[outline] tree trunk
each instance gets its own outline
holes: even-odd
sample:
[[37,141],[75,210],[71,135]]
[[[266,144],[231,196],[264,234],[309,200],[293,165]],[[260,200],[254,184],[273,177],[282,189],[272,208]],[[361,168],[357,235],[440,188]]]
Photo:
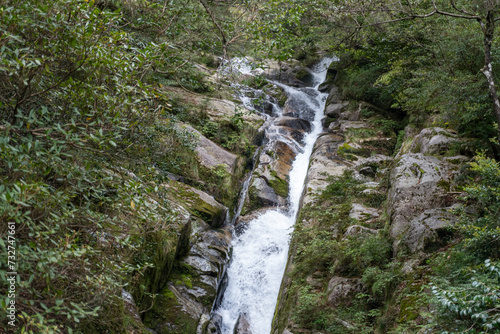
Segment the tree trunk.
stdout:
[[490,94],[494,104],[494,108],[497,121],[497,134],[500,144],[500,102],[496,88],[493,73],[491,57],[491,49],[494,36],[495,22],[495,16],[493,10],[489,10],[487,15],[485,25],[483,28],[484,35],[485,57],[485,65],[482,71],[486,78],[488,83]]

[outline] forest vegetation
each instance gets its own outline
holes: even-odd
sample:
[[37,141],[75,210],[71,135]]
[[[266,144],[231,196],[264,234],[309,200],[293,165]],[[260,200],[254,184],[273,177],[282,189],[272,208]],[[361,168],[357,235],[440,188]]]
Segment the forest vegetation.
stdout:
[[[444,243],[421,258],[412,282],[403,281],[400,265],[409,259],[408,254],[393,252],[389,232],[354,240],[332,240],[327,231],[333,221],[348,221],[348,207],[359,184],[348,174],[331,178],[316,207],[306,207],[301,217],[314,216],[323,223],[317,231],[298,224],[295,240],[300,242],[294,289],[300,292],[293,318],[303,332],[340,333],[405,333],[444,332],[493,333],[500,328],[500,105],[496,91],[500,81],[500,56],[498,28],[500,0],[365,0],[81,0],[0,0],[0,291],[7,289],[8,222],[15,222],[18,282],[16,331],[20,333],[125,333],[133,322],[123,309],[122,288],[132,292],[141,312],[146,312],[166,277],[150,277],[155,267],[167,257],[173,238],[178,238],[178,218],[168,201],[165,187],[171,174],[180,175],[186,184],[209,192],[220,202],[233,209],[239,189],[228,185],[226,170],[204,168],[196,158],[196,135],[177,124],[188,123],[209,138],[248,161],[258,147],[256,130],[247,125],[239,112],[221,122],[210,121],[202,106],[185,103],[179,95],[195,93],[208,98],[233,98],[228,82],[210,80],[218,67],[233,57],[249,56],[257,62],[270,58],[284,62],[294,59],[308,67],[326,55],[337,55],[335,83],[343,100],[364,102],[385,113],[378,125],[398,139],[393,154],[404,144],[405,135],[430,126],[454,130],[461,142],[449,155],[460,154],[476,158],[465,166],[457,190],[456,225],[450,227]],[[366,288],[349,307],[329,313],[324,295],[313,292],[306,279],[316,271],[362,278]],[[0,332],[7,331],[5,313],[10,300],[4,292],[0,296]],[[363,198],[377,207],[384,208],[387,198]],[[339,326],[338,317],[347,318],[355,327]],[[383,230],[390,218],[384,217],[378,223]]]

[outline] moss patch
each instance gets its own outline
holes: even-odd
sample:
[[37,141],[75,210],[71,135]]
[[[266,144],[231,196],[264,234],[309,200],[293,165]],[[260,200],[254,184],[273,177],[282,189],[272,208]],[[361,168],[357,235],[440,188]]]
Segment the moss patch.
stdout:
[[289,193],[289,185],[287,181],[282,179],[278,177],[277,173],[273,170],[271,172],[272,178],[268,179],[268,184],[275,190],[276,194],[284,198],[287,198]]
[[223,220],[225,215],[225,211],[223,207],[214,205],[202,199],[200,195],[192,188],[182,183],[175,181],[171,181],[169,184],[169,195],[174,198],[176,202],[177,202],[185,208],[192,214],[200,218],[209,224]]
[[143,322],[149,327],[163,334],[195,334],[198,322],[199,319],[194,319],[185,312],[183,311],[182,306],[173,292],[166,286],[156,298],[152,308],[146,315]]

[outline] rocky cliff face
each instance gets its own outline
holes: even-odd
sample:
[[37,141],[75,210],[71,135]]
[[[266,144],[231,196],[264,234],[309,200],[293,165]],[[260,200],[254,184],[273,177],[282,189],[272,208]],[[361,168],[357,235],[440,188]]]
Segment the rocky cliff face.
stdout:
[[[122,294],[125,310],[130,319],[129,332],[152,332],[160,334],[173,333],[188,333],[217,332],[217,319],[211,319],[211,312],[218,302],[218,297],[224,288],[224,276],[231,254],[232,227],[228,225],[231,214],[230,210],[222,201],[233,203],[237,199],[220,196],[222,194],[237,194],[236,188],[241,185],[244,174],[244,157],[223,147],[205,136],[198,130],[187,124],[178,124],[178,127],[193,135],[196,146],[194,150],[196,156],[192,166],[186,167],[195,172],[194,179],[188,180],[178,175],[168,174],[170,181],[158,186],[164,195],[173,223],[156,227],[163,231],[159,240],[151,240],[149,247],[153,262],[145,272],[137,273],[132,279],[129,292],[124,290]],[[209,99],[206,103],[206,113],[213,124],[222,123],[234,115],[236,107],[234,102],[217,99]],[[249,126],[257,128],[263,123],[262,117],[252,114],[241,114],[242,120]],[[220,185],[232,191],[223,191],[202,185],[215,181],[202,179],[205,175],[215,178]],[[204,98],[193,94],[184,94],[184,103],[201,104]],[[204,170],[198,173],[197,168]],[[252,130],[254,135],[259,134]]]
[[[137,275],[137,288],[131,293],[123,292],[125,305],[135,323],[142,322],[148,331],[158,333],[220,333],[221,318],[211,312],[219,303],[227,282],[225,274],[231,255],[231,241],[234,229],[229,224],[231,212],[217,196],[220,192],[210,192],[210,188],[202,185],[208,180],[186,180],[182,177],[171,174],[170,181],[160,186],[165,191],[177,228],[171,231],[165,231],[166,238],[154,242],[151,246],[157,260],[146,272]],[[291,115],[274,118],[272,128],[259,152],[249,186],[247,199],[240,222],[248,221],[260,209],[273,206],[286,206],[289,186],[289,175],[292,163],[301,148],[303,135],[311,130],[311,122],[294,117],[292,109],[299,101],[287,103]],[[195,150],[198,168],[214,171],[221,178],[220,186],[232,190],[226,193],[237,193],[233,190],[241,185],[243,174],[243,160],[241,156],[223,148],[189,124],[178,124],[179,128],[192,134],[197,144]],[[184,94],[176,90],[176,94],[182,94],[184,103],[203,105],[209,121],[216,125],[235,115],[236,109],[241,107],[230,101],[218,99],[205,99],[194,94]],[[293,67],[270,69],[266,72],[268,77],[291,82],[296,86],[304,86],[305,82],[295,77],[300,69],[297,65]],[[263,122],[264,115],[240,113],[242,121],[257,129]],[[237,325],[237,332],[244,333],[249,331],[248,319],[242,316]],[[277,102],[273,96],[267,96],[268,102]],[[279,97],[280,89],[270,89]],[[262,111],[272,113],[272,106]],[[245,76],[247,80],[255,80],[250,76]],[[301,78],[307,82],[307,74]]]
[[[455,154],[460,143],[453,132],[439,128],[428,128],[416,132],[408,127],[405,137],[397,139],[395,133],[383,127],[384,112],[366,103],[342,101],[331,77],[320,89],[329,92],[322,132],[315,144],[301,202],[301,208],[276,309],[272,334],[305,332],[312,326],[310,316],[319,313],[327,324],[346,332],[359,331],[359,326],[346,309],[367,313],[372,309],[371,302],[357,301],[357,296],[374,295],[379,283],[372,281],[368,268],[375,272],[389,263],[396,263],[399,279],[410,278],[430,252],[446,245],[448,236],[447,227],[456,221],[451,211],[456,201],[455,189],[462,165],[470,159],[466,156]],[[179,226],[163,241],[165,252],[157,252],[155,267],[138,278],[142,283],[130,296],[124,291],[125,305],[133,319],[140,319],[151,330],[157,333],[220,333],[221,318],[211,312],[219,302],[226,283],[224,275],[231,255],[232,227],[227,226],[229,209],[208,193],[185,183],[172,174],[172,180],[164,185]],[[292,162],[302,149],[304,134],[312,129],[306,111],[303,119],[297,117],[297,110],[307,109],[300,100],[289,99],[284,106],[283,115],[274,119],[256,159],[241,217],[237,221],[236,232],[269,207],[286,207]],[[196,152],[202,167],[209,169],[218,169],[230,175],[241,177],[241,157],[224,149],[188,125],[181,125],[197,137],[199,144]],[[297,80],[298,66],[280,69],[286,82],[303,89],[308,77]],[[215,100],[210,103],[210,117],[216,120],[231,112],[224,100]],[[388,305],[382,296],[377,299],[400,317],[408,316],[408,307]],[[242,314],[235,331],[245,333],[249,331],[249,320]],[[266,74],[275,80],[279,69],[271,67]],[[135,301],[142,306],[143,313],[139,316]],[[235,187],[234,176],[225,186]],[[246,122],[260,123],[252,116]],[[381,289],[392,288],[389,283]]]
[[[302,208],[293,240],[274,318],[272,334],[308,332],[311,328],[321,329],[323,325],[344,333],[358,332],[360,328],[352,314],[367,314],[374,306],[367,306],[375,300],[395,314],[396,319],[407,316],[408,309],[392,304],[397,296],[392,290],[385,296],[372,297],[372,301],[356,301],[360,295],[375,296],[378,288],[370,279],[370,270],[383,272],[383,266],[391,262],[401,279],[413,281],[412,275],[429,253],[446,245],[449,236],[446,228],[456,220],[451,210],[457,201],[456,184],[462,167],[470,158],[456,154],[459,141],[453,132],[440,128],[427,128],[416,133],[407,127],[406,136],[395,151],[396,135],[377,126],[377,118],[381,111],[365,103],[356,103],[339,100],[338,90],[327,83],[322,89],[330,92],[323,123],[325,130],[317,141],[311,160],[302,202]],[[373,317],[368,322],[376,329],[377,318]],[[377,243],[374,250],[366,245]],[[316,264],[307,258],[316,258]],[[393,301],[384,300],[390,295]],[[363,254],[356,253],[357,246]]]

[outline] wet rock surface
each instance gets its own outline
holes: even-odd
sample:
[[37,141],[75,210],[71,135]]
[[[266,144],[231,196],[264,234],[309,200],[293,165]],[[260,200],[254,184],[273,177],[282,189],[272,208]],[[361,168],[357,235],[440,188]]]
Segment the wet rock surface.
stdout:
[[[248,193],[247,201],[243,211],[244,216],[252,211],[262,207],[275,206],[287,206],[286,199],[288,195],[289,187],[289,174],[294,160],[297,154],[300,150],[300,146],[289,133],[284,132],[274,138],[269,143],[262,152],[259,157],[258,165],[254,170]],[[298,124],[308,124],[303,122],[298,122]],[[278,127],[278,129],[284,129],[284,127]],[[291,122],[290,118],[285,121]],[[289,141],[285,141],[288,137]]]
[[278,81],[289,86],[298,88],[303,87],[310,85],[312,77],[308,69],[302,66],[297,62],[286,62],[280,63],[273,61],[267,61],[265,65],[264,76],[269,79],[274,81]]
[[276,122],[276,125],[280,126],[284,126],[300,131],[310,132],[312,128],[312,127],[311,123],[307,120],[298,118],[290,117],[282,116],[284,117],[280,117]]
[[252,334],[252,332],[250,328],[250,324],[248,316],[244,314],[243,314],[241,315],[240,315],[235,325],[234,329],[233,334]]

